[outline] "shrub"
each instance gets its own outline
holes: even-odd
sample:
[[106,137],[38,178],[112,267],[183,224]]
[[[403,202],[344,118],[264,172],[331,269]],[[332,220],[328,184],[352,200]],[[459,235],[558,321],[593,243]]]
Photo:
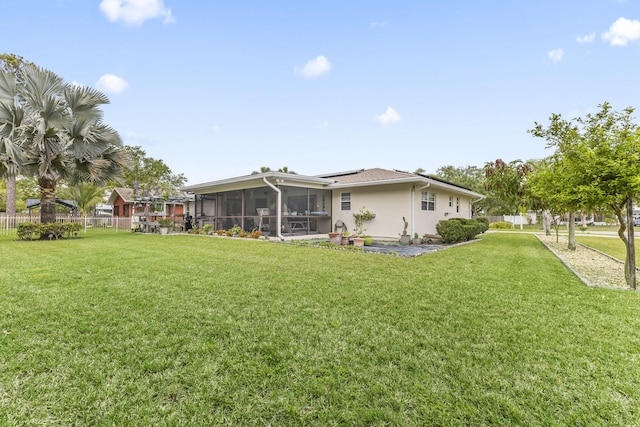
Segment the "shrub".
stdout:
[[512,223],[510,222],[504,221],[500,221],[498,222],[494,222],[489,225],[489,229],[512,229],[514,228]]
[[81,225],[78,223],[73,223],[69,222],[65,223],[52,223],[38,224],[30,222],[18,224],[17,233],[20,240],[32,240],[37,238],[44,239],[56,240],[63,237],[71,237],[73,233],[77,233],[81,229]]
[[461,222],[456,220],[448,220],[444,221],[440,221],[436,226],[436,229],[439,235],[441,236],[444,243],[457,243],[463,241],[464,237],[464,233],[463,226]]
[[439,235],[441,236],[444,243],[457,243],[474,239],[477,235],[486,231],[484,223],[472,220],[461,218],[453,218],[446,221],[441,221],[436,225],[436,229]]
[[204,224],[202,228],[204,234],[211,234],[213,229],[213,225],[211,224]]
[[486,217],[478,217],[480,218],[476,218],[476,222],[477,222],[483,226],[483,232],[488,230],[489,228],[489,219]]
[[39,230],[39,224],[34,223],[30,222],[26,222],[24,223],[19,223],[17,226],[17,235],[20,240],[31,240],[35,238],[39,235],[38,228]]

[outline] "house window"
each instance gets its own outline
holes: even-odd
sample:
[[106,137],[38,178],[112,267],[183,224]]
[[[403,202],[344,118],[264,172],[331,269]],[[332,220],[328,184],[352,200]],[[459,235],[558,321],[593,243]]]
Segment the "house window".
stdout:
[[431,211],[435,211],[435,194],[436,193],[427,191],[428,192],[422,192],[421,204],[422,210]]
[[449,196],[449,207],[452,207],[453,205],[453,196]]
[[456,212],[459,213],[460,211],[460,199],[458,196],[456,199]]
[[351,193],[341,193],[341,210],[346,211],[350,210],[351,208]]
[[125,217],[129,217],[130,215],[130,205],[124,205],[123,208],[123,216]]
[[118,205],[114,205],[113,208],[113,215],[114,217],[118,217],[120,216],[119,213],[119,207]]

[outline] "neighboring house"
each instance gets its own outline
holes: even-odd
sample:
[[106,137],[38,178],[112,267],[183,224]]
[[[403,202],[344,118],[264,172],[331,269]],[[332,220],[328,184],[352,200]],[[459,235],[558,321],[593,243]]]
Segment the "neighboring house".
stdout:
[[480,200],[483,196],[468,189],[431,176],[376,168],[313,176],[308,176],[276,172],[269,172],[186,186],[181,190],[195,194],[195,206],[194,213],[197,225],[211,224],[217,229],[227,229],[237,225],[248,231],[256,228],[271,236],[280,236],[294,234],[325,234],[343,225],[350,231],[355,228],[354,214],[363,207],[377,216],[372,220],[365,222],[366,234],[376,237],[397,238],[402,232],[404,227],[403,216],[408,223],[408,234],[436,234],[436,225],[439,221],[455,217],[471,218],[473,202]]
[[193,200],[192,196],[163,198],[159,196],[147,197],[135,197],[133,188],[114,188],[107,202],[107,204],[112,206],[112,213],[114,217],[131,217],[135,214],[145,214],[151,216],[174,217],[178,217],[182,218],[188,211],[189,202]]

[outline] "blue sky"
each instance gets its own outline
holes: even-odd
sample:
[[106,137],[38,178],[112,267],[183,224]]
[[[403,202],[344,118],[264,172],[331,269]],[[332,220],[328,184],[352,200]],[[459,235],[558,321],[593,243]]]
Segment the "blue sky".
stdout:
[[177,173],[184,173],[192,184],[247,174],[264,166],[283,167],[308,175],[362,168],[378,167],[411,171],[421,167],[431,173],[443,165],[482,165],[489,161],[540,158],[550,154],[542,140],[534,140],[526,131],[555,112],[569,118],[595,111],[600,103],[608,100],[616,110],[640,104],[640,0],[564,0],[332,1],[58,0],[2,0],[0,23],[3,33],[0,51],[17,54],[59,74],[65,80],[99,88],[108,95],[112,103],[105,107],[105,121],[118,131],[127,145],[141,145],[148,155],[163,160]]

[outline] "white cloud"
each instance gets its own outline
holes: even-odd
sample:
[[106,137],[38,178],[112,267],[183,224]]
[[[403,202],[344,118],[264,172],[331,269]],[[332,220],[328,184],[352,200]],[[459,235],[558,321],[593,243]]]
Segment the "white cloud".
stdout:
[[101,11],[106,15],[107,19],[114,22],[119,21],[123,22],[128,25],[141,25],[145,20],[156,18],[162,18],[165,24],[176,22],[170,9],[165,8],[163,0],[102,0],[100,4]]
[[329,122],[326,120],[325,119],[322,123],[317,126],[318,129],[325,129],[329,127]]
[[295,67],[294,72],[295,74],[299,74],[307,78],[317,77],[330,71],[331,67],[330,61],[323,55],[320,55],[314,59],[309,60],[305,66],[301,68]]
[[564,53],[565,52],[561,49],[557,49],[550,51],[547,55],[549,60],[553,62],[558,62],[562,60]]
[[379,22],[378,22],[375,21],[370,23],[370,27],[385,27],[388,23],[387,21]]
[[608,32],[602,34],[602,38],[614,46],[625,46],[630,42],[636,41],[640,39],[640,21],[636,20],[631,20],[621,17],[610,26],[610,27]]
[[582,36],[578,36],[576,39],[577,42],[581,44],[590,43],[594,41],[595,37],[595,32],[590,34]]
[[128,86],[128,82],[121,78],[113,74],[106,74],[101,76],[96,83],[96,88],[101,91],[105,92],[116,93],[120,93],[124,91]]
[[388,107],[385,113],[382,114],[376,117],[376,120],[381,124],[385,126],[391,124],[399,122],[401,120],[401,116],[391,107]]

